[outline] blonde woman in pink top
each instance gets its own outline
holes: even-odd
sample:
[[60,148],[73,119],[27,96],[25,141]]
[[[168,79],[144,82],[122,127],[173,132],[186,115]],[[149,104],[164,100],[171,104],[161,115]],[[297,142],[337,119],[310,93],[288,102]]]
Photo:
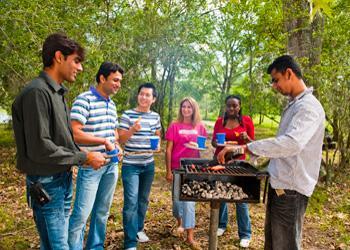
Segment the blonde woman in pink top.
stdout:
[[[200,158],[199,151],[187,148],[183,144],[197,141],[197,136],[208,136],[205,128],[201,121],[198,104],[192,97],[185,97],[180,103],[180,105],[177,120],[171,123],[166,133],[165,137],[167,141],[166,154],[166,165],[167,169],[166,176],[167,181],[171,183],[173,180],[172,170],[180,168],[180,158]],[[175,231],[176,235],[182,234],[185,230],[187,233],[187,243],[190,244],[193,249],[200,249],[199,244],[194,239],[195,215],[195,202],[173,201],[173,214],[177,221],[177,228]]]

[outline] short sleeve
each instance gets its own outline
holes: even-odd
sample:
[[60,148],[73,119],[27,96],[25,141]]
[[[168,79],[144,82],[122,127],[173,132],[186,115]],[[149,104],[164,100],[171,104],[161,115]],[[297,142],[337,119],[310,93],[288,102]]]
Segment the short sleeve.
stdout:
[[155,126],[156,130],[160,130],[161,128],[161,123],[159,114],[158,113],[158,118],[156,124],[156,128]]
[[124,112],[121,117],[120,120],[118,128],[121,129],[125,130],[129,130],[129,129],[131,125],[130,125],[131,123],[129,115],[125,112]]
[[253,140],[255,140],[255,130],[254,125],[252,119],[248,116],[244,116],[244,120],[243,121],[247,131],[248,136]]
[[81,95],[79,95],[74,102],[71,109],[70,116],[72,121],[74,120],[84,125],[86,123],[89,116],[90,104],[88,100],[85,96]]
[[168,141],[174,141],[175,128],[174,123],[171,123],[167,130],[165,135],[165,139]]
[[116,116],[115,125],[115,129],[118,129],[119,127],[119,118],[117,113],[116,111]]

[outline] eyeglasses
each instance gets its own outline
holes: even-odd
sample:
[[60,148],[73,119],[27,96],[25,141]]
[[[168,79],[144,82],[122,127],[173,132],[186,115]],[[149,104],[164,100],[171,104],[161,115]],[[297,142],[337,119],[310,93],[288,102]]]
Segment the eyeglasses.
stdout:
[[270,85],[277,83],[278,83],[279,79],[272,78],[270,83],[272,84]]

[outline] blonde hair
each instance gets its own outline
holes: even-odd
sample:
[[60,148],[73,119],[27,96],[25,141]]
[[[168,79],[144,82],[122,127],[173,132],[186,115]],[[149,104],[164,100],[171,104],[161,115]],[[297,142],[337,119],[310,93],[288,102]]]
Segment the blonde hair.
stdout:
[[186,97],[182,99],[180,103],[179,108],[177,119],[178,122],[182,122],[184,121],[184,117],[181,111],[181,106],[182,108],[183,103],[187,101],[191,105],[193,112],[191,119],[191,122],[194,128],[199,122],[200,124],[201,119],[199,110],[199,106],[197,102],[191,97]]

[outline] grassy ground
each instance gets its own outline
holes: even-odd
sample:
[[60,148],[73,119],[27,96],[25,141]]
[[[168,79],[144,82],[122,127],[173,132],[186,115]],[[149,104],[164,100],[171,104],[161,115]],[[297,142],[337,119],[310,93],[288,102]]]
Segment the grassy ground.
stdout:
[[[327,188],[320,182],[311,198],[304,223],[303,249],[348,249],[350,245],[350,224],[349,220],[350,202],[350,180],[345,174],[343,179]],[[39,239],[33,222],[31,210],[27,206],[25,200],[24,177],[15,170],[14,163],[15,150],[11,145],[11,140],[0,147],[0,249],[39,249]],[[182,239],[172,236],[170,232],[175,223],[171,213],[171,198],[170,185],[164,180],[165,168],[163,155],[156,155],[156,174],[151,193],[150,203],[145,226],[145,230],[152,240],[148,243],[141,244],[138,249],[189,249]],[[123,203],[121,180],[119,180],[109,218],[106,243],[106,249],[122,249],[123,237],[121,212]],[[250,249],[263,249],[264,235],[263,224],[264,226],[265,208],[263,203],[250,205],[250,213],[252,224],[253,235]],[[196,203],[196,238],[204,249],[208,249],[208,235],[210,207],[208,203]],[[229,205],[230,222],[228,230],[219,240],[219,249],[239,249],[238,244],[237,227],[235,219],[234,205]],[[263,126],[262,129],[258,127],[256,133],[258,138],[273,136],[274,132],[268,127]],[[204,157],[211,157],[212,151],[208,150]],[[6,131],[8,138],[13,138]]]

